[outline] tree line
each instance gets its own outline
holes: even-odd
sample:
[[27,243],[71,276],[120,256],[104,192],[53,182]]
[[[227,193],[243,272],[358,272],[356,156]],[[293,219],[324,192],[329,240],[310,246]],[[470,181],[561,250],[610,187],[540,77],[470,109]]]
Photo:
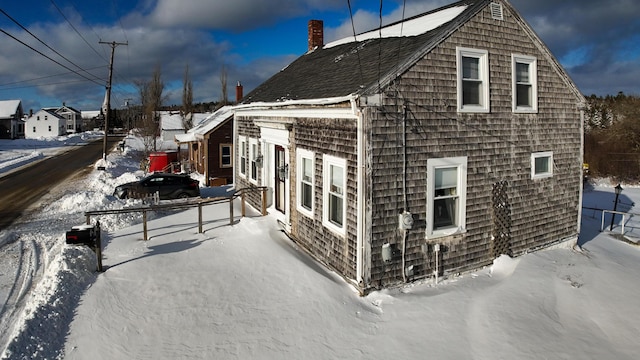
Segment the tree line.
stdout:
[[612,177],[618,181],[633,182],[640,180],[640,97],[620,92],[616,95],[599,96],[593,95],[587,97],[587,107],[585,111],[584,138],[584,161],[588,166],[588,170],[591,176],[600,177]]

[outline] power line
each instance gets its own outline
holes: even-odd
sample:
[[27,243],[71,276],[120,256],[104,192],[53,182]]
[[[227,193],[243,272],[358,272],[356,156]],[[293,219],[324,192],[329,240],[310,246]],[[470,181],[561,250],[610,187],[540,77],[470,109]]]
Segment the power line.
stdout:
[[382,43],[382,24],[383,0],[380,0],[379,15],[379,26],[378,33],[379,31],[378,61],[378,65],[377,70],[378,74],[378,88],[380,88],[381,65]]
[[3,14],[21,28],[39,42],[46,47],[62,58],[82,71],[83,71],[89,75],[95,77],[93,78],[100,79],[95,75],[90,73],[57,51],[43,41],[30,31],[16,20],[8,14],[1,8],[0,11]]
[[[44,76],[36,78],[17,81],[12,82],[8,83],[0,84],[0,87],[4,87],[6,86],[19,84],[32,82],[36,81],[50,78],[54,77],[67,75],[71,73],[69,72],[64,72],[66,73],[61,73],[52,75]],[[92,70],[104,67],[105,66],[97,66],[99,67],[95,67],[87,69],[88,70]],[[30,85],[28,86],[22,86],[24,87],[39,86],[37,85]],[[98,80],[102,80],[104,79],[100,79]]]
[[400,40],[398,43],[397,62],[398,66],[400,61],[400,56],[402,45],[403,28],[404,24],[406,7],[406,0],[403,0],[403,4],[402,17],[400,25]]
[[50,0],[53,5],[62,16],[65,20],[84,42],[101,58],[106,61],[106,60],[80,33],[64,14],[54,1],[55,0]]
[[2,29],[0,29],[0,33],[1,32],[35,52],[51,61],[75,74],[84,78],[87,80],[99,85],[103,85],[93,79],[91,79],[82,74],[77,71],[72,69],[65,65],[50,57],[38,50],[29,45]]
[[[363,71],[360,56],[360,54],[357,48],[358,41],[357,38],[354,22],[352,9],[351,5],[350,0],[347,0],[350,17],[352,28],[354,39],[354,41],[356,45],[356,53],[358,61],[359,68],[361,80],[362,84],[364,81]],[[364,84],[360,85],[364,86]]]
[[17,89],[27,88],[38,87],[47,86],[58,85],[62,85],[75,83],[86,82],[83,80],[74,80],[70,81],[64,81],[52,83],[48,83],[33,85],[16,86],[10,87],[6,87],[0,88],[0,91],[12,90]]

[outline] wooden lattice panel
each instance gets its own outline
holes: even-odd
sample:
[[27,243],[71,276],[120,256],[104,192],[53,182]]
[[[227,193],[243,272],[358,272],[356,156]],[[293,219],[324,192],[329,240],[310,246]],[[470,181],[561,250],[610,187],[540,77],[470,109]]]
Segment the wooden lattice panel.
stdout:
[[511,207],[507,193],[508,185],[508,181],[500,181],[493,184],[492,194],[493,234],[493,254],[495,258],[503,254],[512,256],[511,245]]

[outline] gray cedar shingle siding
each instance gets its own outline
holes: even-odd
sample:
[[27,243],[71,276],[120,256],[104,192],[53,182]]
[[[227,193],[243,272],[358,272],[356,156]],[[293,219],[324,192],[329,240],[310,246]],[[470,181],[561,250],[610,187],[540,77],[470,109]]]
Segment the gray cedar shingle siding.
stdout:
[[[313,255],[327,263],[345,276],[354,279],[356,275],[356,199],[356,124],[354,120],[332,119],[297,119],[293,129],[295,136],[295,147],[314,152],[315,156],[315,187],[314,192],[315,210],[313,219],[298,213],[295,209],[295,203],[291,206],[292,212],[296,214],[297,224],[293,234]],[[347,217],[346,224],[348,231],[346,237],[337,236],[322,224],[323,203],[322,194],[323,185],[322,158],[323,154],[347,159]]]
[[[579,203],[580,121],[577,97],[510,15],[505,11],[505,21],[494,21],[486,8],[392,84],[409,104],[407,143],[409,210],[414,214],[417,226],[408,234],[405,266],[413,265],[416,276],[430,275],[434,269],[434,259],[431,246],[423,253],[426,194],[426,162],[428,158],[468,156],[467,199],[467,234],[433,241],[444,245],[441,268],[447,273],[455,273],[490,264],[494,257],[491,237],[493,228],[492,191],[495,182],[506,181],[506,194],[511,206],[511,251],[515,255],[576,235]],[[372,209],[372,285],[384,285],[402,280],[401,261],[395,261],[390,265],[382,264],[380,251],[383,243],[389,242],[401,245],[401,234],[397,227],[397,214],[404,210],[400,193],[402,172],[400,107],[391,106],[384,109],[385,113],[375,112],[372,120],[371,145],[373,155],[371,196]],[[491,109],[489,114],[456,114],[456,46],[489,50]],[[511,109],[511,53],[535,56],[538,62],[539,112],[535,114],[514,114]],[[532,181],[530,173],[530,155],[538,151],[554,151],[554,177]],[[394,97],[386,97],[385,104],[394,105],[399,101]]]
[[[246,178],[240,176],[236,176],[236,182],[235,186],[236,190],[250,187],[255,185],[249,181],[250,177],[251,161],[250,163],[249,142],[249,138],[260,139],[260,129],[254,125],[252,119],[236,117],[238,135],[246,136],[247,140],[246,146],[247,162],[246,167],[247,171]],[[246,199],[255,209],[261,209],[262,203],[261,192],[252,192],[246,192]],[[239,159],[240,149],[241,144],[238,140],[235,145],[235,155],[236,159]],[[234,167],[234,171],[239,175],[240,168],[239,164]],[[260,184],[262,180],[260,170],[257,174],[258,180],[258,184]],[[260,153],[260,147],[258,147]]]
[[[403,235],[398,229],[398,216],[403,210],[402,108],[406,105],[407,181],[408,210],[414,215],[414,228],[407,233],[404,266],[414,266],[413,279],[433,275],[435,264],[433,244],[441,244],[440,274],[450,274],[475,269],[488,264],[501,253],[516,255],[577,236],[581,177],[581,125],[579,104],[584,100],[549,52],[526,27],[508,3],[504,2],[504,20],[492,20],[487,0],[462,1],[451,5],[471,4],[464,12],[451,22],[420,36],[369,40],[356,44],[346,44],[305,54],[246,96],[244,102],[276,102],[287,99],[314,99],[350,95],[374,95],[382,85],[381,104],[367,105],[363,98],[358,100],[363,121],[365,183],[359,185],[364,193],[363,283],[359,284],[361,290],[403,282],[401,255]],[[290,217],[292,234],[310,253],[348,278],[356,279],[356,257],[357,132],[355,120],[294,118],[290,134]],[[468,156],[466,219],[466,233],[425,241],[427,189],[427,159]],[[456,46],[488,50],[491,108],[489,113],[457,113]],[[333,155],[347,160],[347,237],[336,236],[322,225],[322,154]],[[512,112],[511,54],[529,55],[537,58],[538,112],[533,115]],[[315,212],[312,218],[296,212],[296,148],[315,152]],[[553,151],[553,177],[531,180],[531,152]],[[254,119],[236,115],[238,135],[259,138],[261,130],[252,123]],[[393,243],[397,251],[391,263],[383,264],[381,250],[384,243]],[[258,208],[261,198],[257,194],[249,201]],[[260,119],[275,120],[266,109]],[[238,189],[249,184],[238,178]]]

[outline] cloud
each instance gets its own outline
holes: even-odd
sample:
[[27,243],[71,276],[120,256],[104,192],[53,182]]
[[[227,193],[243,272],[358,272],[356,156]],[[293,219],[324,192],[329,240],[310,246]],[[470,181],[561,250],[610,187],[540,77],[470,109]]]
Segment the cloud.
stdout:
[[[640,68],[638,60],[638,43],[640,31],[640,2],[633,0],[617,0],[603,1],[595,0],[571,1],[541,0],[534,2],[526,0],[512,0],[513,5],[519,10],[556,57],[564,62],[565,67],[584,94],[614,94],[621,91],[637,93]],[[630,84],[630,79],[635,79],[635,85]]]
[[[0,56],[0,97],[9,99],[22,88],[32,86],[40,97],[59,99],[80,108],[101,103],[104,97],[105,87],[107,83],[110,46],[99,44],[99,39],[91,37],[86,39],[91,48],[74,33],[70,31],[65,23],[31,27],[31,32],[46,39],[50,46],[83,69],[89,72],[81,71],[33,39],[23,31],[12,31],[13,35],[76,72],[72,72],[51,61],[9,38],[0,38],[0,45],[4,49]],[[138,27],[126,30],[128,46],[122,45],[116,47],[114,59],[113,96],[113,105],[124,103],[124,99],[137,96],[133,84],[140,79],[149,79],[155,67],[160,66],[165,83],[181,82],[185,66],[189,63],[191,75],[194,80],[207,77],[211,74],[218,75],[222,62],[234,61],[234,55],[230,53],[230,45],[224,42],[218,42],[208,33],[202,31],[189,29],[154,29]],[[102,27],[93,29],[106,39],[122,42],[122,29],[118,27]],[[90,29],[79,27],[82,34],[91,34]],[[33,104],[42,107],[56,104]]]
[[[31,94],[22,101],[35,108],[55,105],[63,101],[86,110],[99,107],[104,97],[110,51],[110,46],[98,44],[99,40],[125,42],[130,45],[117,47],[115,52],[113,105],[120,106],[125,98],[137,98],[134,81],[151,77],[154,68],[160,64],[163,79],[167,85],[168,104],[179,104],[183,71],[188,62],[194,86],[195,101],[214,101],[220,98],[220,69],[223,63],[227,67],[229,87],[241,80],[247,93],[291,62],[301,50],[291,50],[290,43],[306,44],[306,28],[295,34],[281,34],[282,28],[303,26],[309,18],[325,18],[325,42],[354,35],[351,19],[345,0],[191,0],[179,2],[172,0],[145,0],[132,3],[119,3],[127,6],[126,12],[117,12],[121,18],[99,18],[97,13],[89,11],[93,3],[81,3],[79,8],[65,13],[85,39],[81,39],[65,20],[55,11],[28,25],[29,30],[91,74],[82,73],[95,81],[89,81],[53,63],[6,36],[0,37],[0,98],[18,98],[26,86],[38,84],[36,95],[47,101],[56,102],[38,104],[30,100]],[[554,0],[510,0],[514,6],[563,64],[584,94],[638,93],[640,78],[640,4],[637,0],[565,0],[561,2]],[[410,17],[452,2],[448,0],[396,0],[384,2],[382,23],[387,24]],[[357,34],[375,28],[380,24],[378,1],[351,0],[354,24]],[[19,28],[2,25],[3,29],[70,67],[75,68],[44,47]],[[256,43],[257,35],[264,40]]]
[[171,0],[158,0],[156,5],[148,15],[147,20],[155,26],[172,27],[181,26],[238,31],[249,30],[273,24],[280,20],[305,15],[314,10],[332,9],[343,5],[345,1],[339,0],[271,0],[267,1],[245,0],[191,0],[187,2]]

